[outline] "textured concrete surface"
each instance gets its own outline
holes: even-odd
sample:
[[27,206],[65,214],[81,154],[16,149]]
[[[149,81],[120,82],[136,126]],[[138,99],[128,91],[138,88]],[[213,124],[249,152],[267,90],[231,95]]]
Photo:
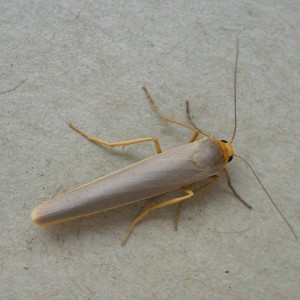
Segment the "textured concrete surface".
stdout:
[[154,136],[160,139],[164,150],[186,142],[191,134],[188,130],[164,124],[149,106],[140,86],[146,85],[162,110],[171,117],[185,122],[184,100],[190,99],[195,120],[200,127],[222,139],[230,139],[233,128],[233,77],[236,37],[240,38],[240,59],[238,69],[238,130],[235,142],[235,150],[249,160],[277,204],[300,238],[299,171],[299,66],[299,8],[299,1],[203,1],[48,1],[2,1],[0,5],[0,67],[0,134],[1,138],[0,237],[0,299],[300,299],[300,242],[295,240],[245,164],[236,158],[229,167],[233,182],[239,192],[254,208],[250,212],[235,199],[223,179],[206,191],[200,193],[183,208],[178,232],[174,231],[173,222],[175,207],[166,208],[152,214],[138,226],[124,248],[119,244],[132,219],[142,207],[142,203],[48,229],[38,229],[31,224],[30,212],[40,202],[154,153],[153,145],[145,144],[109,151],[89,142],[71,130],[66,124],[71,121],[95,136],[112,141]]

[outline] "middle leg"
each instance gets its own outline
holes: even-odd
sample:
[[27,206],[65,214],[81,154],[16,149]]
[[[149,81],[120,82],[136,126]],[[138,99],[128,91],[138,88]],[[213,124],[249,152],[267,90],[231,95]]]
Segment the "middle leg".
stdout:
[[174,120],[166,116],[158,107],[154,101],[145,86],[143,89],[147,98],[152,106],[156,111],[165,121],[169,123],[173,123],[190,129],[194,131],[194,133],[192,137],[189,142],[190,143],[194,142],[198,136],[200,132],[205,135],[207,136],[207,134],[203,131],[186,124],[183,123],[179,121]]
[[[175,216],[174,220],[175,230],[176,231],[178,230],[178,226],[179,218],[182,206],[184,203],[185,202],[181,202],[177,204],[177,207]],[[214,175],[208,178],[212,180],[211,181],[193,190],[194,194],[200,190],[204,189],[205,188],[215,182],[219,177],[218,175]]]
[[121,243],[124,246],[126,242],[130,236],[134,229],[137,224],[152,211],[157,210],[157,209],[181,202],[187,200],[193,196],[195,194],[192,190],[182,187],[183,188],[179,188],[187,194],[187,195],[180,197],[168,200],[161,203],[149,205],[133,220],[125,236],[125,237]]

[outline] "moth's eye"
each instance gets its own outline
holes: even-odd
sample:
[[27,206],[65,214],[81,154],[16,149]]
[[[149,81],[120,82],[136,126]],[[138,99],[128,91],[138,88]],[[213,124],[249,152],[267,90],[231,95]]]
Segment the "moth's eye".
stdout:
[[225,143],[229,143],[225,140],[221,140],[221,142]]
[[228,160],[229,163],[233,158],[233,156],[231,155]]

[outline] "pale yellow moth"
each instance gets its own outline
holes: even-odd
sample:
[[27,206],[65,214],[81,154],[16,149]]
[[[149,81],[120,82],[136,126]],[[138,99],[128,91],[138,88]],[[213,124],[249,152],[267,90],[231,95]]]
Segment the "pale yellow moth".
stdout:
[[[165,121],[185,127],[193,131],[193,135],[188,144],[182,145],[167,151],[162,152],[158,139],[154,137],[111,143],[94,137],[69,123],[70,127],[94,143],[111,147],[124,146],[144,142],[153,141],[156,148],[157,154],[88,183],[52,199],[44,202],[35,208],[31,215],[33,222],[41,227],[65,222],[113,209],[179,189],[183,192],[182,196],[161,202],[148,205],[132,222],[122,243],[126,242],[136,225],[150,212],[170,205],[177,204],[176,221],[176,227],[178,221],[180,206],[183,202],[189,199],[199,190],[214,182],[222,172],[226,174],[228,184],[236,197],[251,210],[251,206],[240,197],[233,187],[228,173],[225,167],[227,163],[231,161],[234,156],[240,157],[250,168],[276,209],[292,231],[293,235],[297,238],[291,226],[278,208],[249,163],[243,158],[235,153],[232,145],[235,135],[237,126],[236,109],[236,92],[238,52],[238,41],[237,48],[234,78],[234,89],[235,123],[234,131],[230,141],[220,140],[197,128],[191,119],[187,101],[187,113],[191,125],[186,124],[169,118],[160,111],[145,87],[142,88],[152,106]],[[193,183],[203,183],[201,187],[196,189],[190,188]],[[202,139],[196,140],[200,133],[204,135]]]

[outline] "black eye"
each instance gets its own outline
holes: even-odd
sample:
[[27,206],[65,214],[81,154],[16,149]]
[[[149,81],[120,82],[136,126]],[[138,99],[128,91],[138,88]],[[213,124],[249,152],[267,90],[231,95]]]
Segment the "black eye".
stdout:
[[229,163],[233,158],[233,156],[231,155],[228,160]]
[[225,143],[229,143],[225,140],[221,140],[221,142]]

